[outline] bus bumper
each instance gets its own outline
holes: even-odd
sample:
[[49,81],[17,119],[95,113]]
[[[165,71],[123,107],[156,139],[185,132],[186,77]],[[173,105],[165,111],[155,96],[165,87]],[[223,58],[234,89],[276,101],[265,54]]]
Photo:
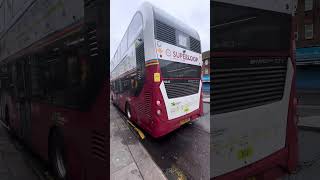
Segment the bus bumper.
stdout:
[[185,124],[198,120],[200,116],[201,117],[202,114],[200,110],[197,110],[181,117],[171,120],[164,120],[156,119],[156,120],[149,133],[152,137],[157,138],[158,138],[167,134],[171,132]]
[[289,151],[288,153],[288,148],[285,148],[261,160],[242,168],[224,175],[219,176],[214,178],[214,180],[231,180],[229,179],[246,180],[252,179],[259,180],[274,180],[283,176],[288,173],[289,166],[288,161],[289,156],[288,158]]

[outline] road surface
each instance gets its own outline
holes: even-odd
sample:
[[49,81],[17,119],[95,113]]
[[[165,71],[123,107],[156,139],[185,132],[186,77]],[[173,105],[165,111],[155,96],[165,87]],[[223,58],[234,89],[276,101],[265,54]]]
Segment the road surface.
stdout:
[[[198,180],[205,180],[209,179],[210,169],[210,143],[210,107],[208,103],[204,103],[204,111],[205,115],[198,120],[198,121],[191,124],[187,124],[178,129],[171,133],[159,139],[155,139],[148,135],[141,142],[157,164],[163,171],[169,180],[174,180],[179,177],[183,179]],[[122,113],[119,110],[118,113]]]

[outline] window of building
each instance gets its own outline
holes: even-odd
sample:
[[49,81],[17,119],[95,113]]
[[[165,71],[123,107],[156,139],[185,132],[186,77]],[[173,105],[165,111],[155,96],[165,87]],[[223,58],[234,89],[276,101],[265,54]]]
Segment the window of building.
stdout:
[[305,0],[305,11],[309,11],[313,9],[313,0]]
[[295,37],[295,40],[298,41],[299,39],[299,33],[297,32],[294,33]]
[[305,39],[313,39],[313,24],[306,24],[305,27]]
[[205,70],[204,74],[208,74],[209,72],[208,73],[208,68],[205,68]]
[[208,65],[208,60],[205,60],[205,65]]

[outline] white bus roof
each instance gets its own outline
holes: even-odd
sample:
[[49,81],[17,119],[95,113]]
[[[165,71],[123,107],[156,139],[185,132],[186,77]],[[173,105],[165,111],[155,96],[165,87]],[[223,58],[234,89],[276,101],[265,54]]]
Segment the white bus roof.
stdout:
[[[148,36],[152,34],[154,38],[154,20],[157,19],[166,24],[194,38],[195,39],[200,40],[200,37],[196,30],[187,25],[180,20],[179,21],[176,17],[172,16],[163,10],[160,9],[148,2],[143,2],[138,9],[131,19],[131,21],[124,34],[123,35],[127,32],[132,20],[137,13],[139,13],[142,15],[143,23],[143,29],[145,34],[148,34]],[[118,45],[117,49],[113,55],[110,61],[112,63],[110,68],[110,72],[112,72],[121,62],[121,60],[117,61],[115,60],[115,56],[118,51],[119,54],[120,43],[121,45],[122,40],[121,40]],[[152,44],[154,44],[153,41]],[[153,48],[152,51],[153,53]]]
[[294,0],[214,0],[212,1],[220,2],[237,5],[248,7],[267,10],[284,13],[288,14],[292,14],[293,13],[294,5]]
[[172,16],[166,12],[161,9],[157,8],[158,7],[153,6],[154,16],[154,18],[159,20],[164,23],[165,23],[170,26],[174,27],[174,28],[179,30],[189,35],[198,40],[200,40],[200,38],[196,30],[195,30],[188,25],[184,23],[180,20]]

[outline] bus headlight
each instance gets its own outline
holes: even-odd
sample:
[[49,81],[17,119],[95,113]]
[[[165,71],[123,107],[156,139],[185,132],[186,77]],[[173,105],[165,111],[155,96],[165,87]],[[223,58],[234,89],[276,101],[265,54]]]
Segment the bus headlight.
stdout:
[[158,99],[156,102],[157,107],[158,106],[162,105],[161,104],[161,103]]
[[157,115],[159,115],[160,117],[161,113],[161,110],[158,109],[157,111]]

